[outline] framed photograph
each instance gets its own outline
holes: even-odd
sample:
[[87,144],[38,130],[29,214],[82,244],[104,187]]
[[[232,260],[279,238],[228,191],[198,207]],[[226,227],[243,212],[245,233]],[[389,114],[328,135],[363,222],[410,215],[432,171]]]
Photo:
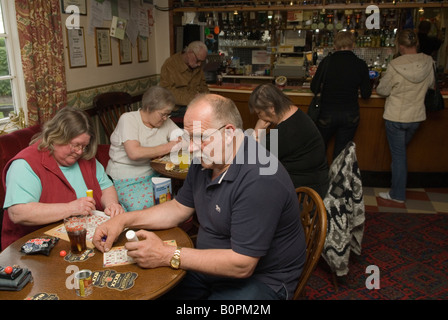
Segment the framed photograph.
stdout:
[[85,67],[87,66],[85,42],[84,28],[80,27],[79,29],[67,29],[67,38],[69,58],[69,64],[70,68],[74,68]]
[[129,39],[126,35],[124,39],[119,41],[119,50],[120,64],[125,64],[132,63],[132,47],[130,39]]
[[139,62],[147,62],[149,59],[149,55],[148,38],[147,38],[140,36],[138,38],[138,56]]
[[87,0],[61,0],[61,9],[63,13],[72,14],[72,11],[66,11],[67,7],[71,6],[75,6],[78,7],[80,16],[81,15],[87,15]]
[[97,65],[100,66],[112,65],[111,39],[109,33],[110,32],[109,28],[95,28],[96,51],[97,61]]

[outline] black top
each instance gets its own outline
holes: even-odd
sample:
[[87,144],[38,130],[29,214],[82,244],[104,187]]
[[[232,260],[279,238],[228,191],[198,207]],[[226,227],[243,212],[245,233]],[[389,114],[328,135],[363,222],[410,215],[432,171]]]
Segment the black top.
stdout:
[[[328,65],[328,68],[323,88],[322,99],[322,112],[328,111],[330,108],[332,112],[343,111],[359,111],[358,98],[359,89],[362,98],[366,99],[370,97],[372,90],[369,77],[369,71],[366,62],[358,57],[351,51],[347,50],[337,51],[326,57],[321,61],[311,84],[311,89],[315,94],[318,90],[319,85],[317,82],[325,66]],[[329,58],[332,60],[326,63]]]
[[[298,109],[293,115],[284,121],[278,124],[278,158],[289,174],[293,182],[295,188],[302,186],[310,187],[317,191],[323,199],[328,189],[328,165],[326,157],[326,148],[322,136],[313,122],[308,115]],[[272,136],[270,133],[267,138],[268,147],[273,151],[270,142]]]
[[420,33],[418,34],[419,40],[419,51],[428,55],[431,55],[441,47],[442,41],[435,37],[431,37],[426,34]]

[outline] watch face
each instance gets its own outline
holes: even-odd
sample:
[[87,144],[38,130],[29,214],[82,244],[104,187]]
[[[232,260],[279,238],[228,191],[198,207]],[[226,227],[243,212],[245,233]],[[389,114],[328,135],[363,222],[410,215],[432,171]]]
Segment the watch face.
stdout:
[[170,263],[171,263],[171,266],[176,269],[178,269],[180,264],[180,261],[177,259],[175,259],[173,258]]

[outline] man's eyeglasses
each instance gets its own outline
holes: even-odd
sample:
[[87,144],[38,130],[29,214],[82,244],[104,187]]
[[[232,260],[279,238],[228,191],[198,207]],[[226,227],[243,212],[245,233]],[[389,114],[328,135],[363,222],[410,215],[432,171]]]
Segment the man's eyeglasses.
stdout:
[[214,131],[212,133],[205,136],[204,137],[202,133],[199,134],[201,135],[189,135],[188,133],[184,133],[184,135],[182,136],[184,140],[189,142],[191,144],[192,141],[195,144],[199,145],[201,144],[212,136],[217,132],[226,127],[226,125],[224,125]]
[[190,51],[193,53],[196,60],[196,64],[200,64],[205,62],[205,60],[201,60],[199,59],[194,51]]
[[77,144],[75,145],[70,143],[70,145],[69,143],[72,152],[78,152],[80,151],[85,152],[85,150],[86,150],[88,146],[85,146]]

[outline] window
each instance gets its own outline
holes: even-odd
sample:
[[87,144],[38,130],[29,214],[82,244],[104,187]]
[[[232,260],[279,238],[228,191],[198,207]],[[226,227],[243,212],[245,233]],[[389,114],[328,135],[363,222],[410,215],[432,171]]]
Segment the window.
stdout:
[[15,13],[14,1],[4,0],[0,0],[0,87],[0,124],[8,120],[10,111],[18,114],[20,105],[24,109],[26,109],[26,96],[19,91],[24,88],[23,75],[20,55],[20,51]]

